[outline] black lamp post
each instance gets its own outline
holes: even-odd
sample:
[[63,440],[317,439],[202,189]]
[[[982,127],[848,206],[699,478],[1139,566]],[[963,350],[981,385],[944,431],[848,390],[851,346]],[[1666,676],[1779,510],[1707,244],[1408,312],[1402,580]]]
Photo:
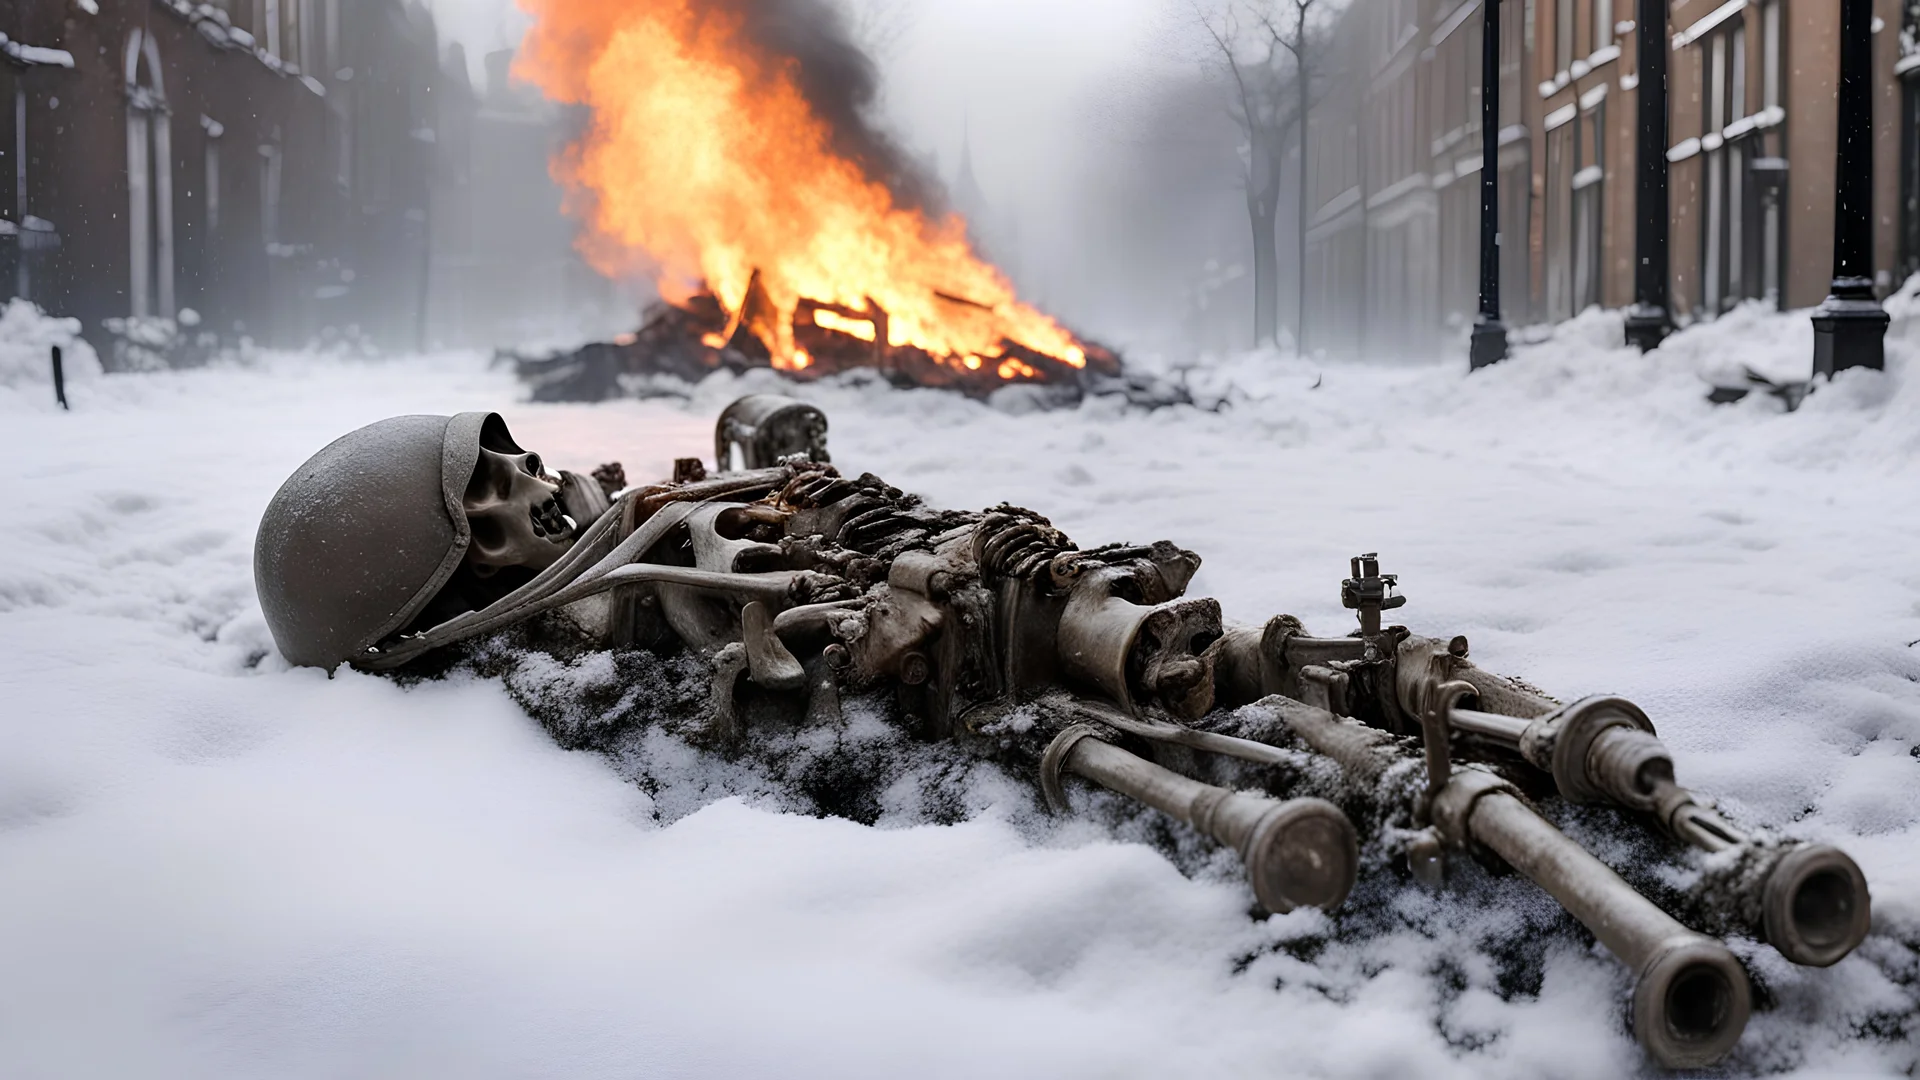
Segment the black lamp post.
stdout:
[[1829,295],[1811,317],[1815,331],[1814,372],[1816,377],[1855,367],[1884,368],[1884,336],[1890,320],[1874,294],[1872,271],[1873,154],[1871,0],[1840,0],[1839,75],[1836,131],[1838,138],[1835,185],[1834,267]]
[[1668,0],[1638,0],[1636,28],[1638,42],[1636,235],[1635,300],[1626,317],[1626,340],[1644,352],[1657,347],[1672,329],[1668,290],[1669,278],[1668,245],[1669,213],[1667,144],[1668,140],[1667,47],[1666,23]]
[[1480,179],[1480,284],[1479,313],[1471,334],[1470,370],[1477,370],[1507,358],[1507,329],[1501,317],[1499,293],[1500,250],[1497,190],[1499,134],[1499,52],[1500,0],[1483,0],[1482,128],[1483,158]]

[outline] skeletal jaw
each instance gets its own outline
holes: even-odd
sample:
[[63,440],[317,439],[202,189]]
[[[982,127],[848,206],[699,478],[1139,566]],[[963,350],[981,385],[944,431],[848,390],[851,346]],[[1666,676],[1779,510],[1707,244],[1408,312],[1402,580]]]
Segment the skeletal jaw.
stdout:
[[466,563],[477,576],[490,577],[507,568],[518,567],[537,572],[552,564],[572,545],[576,524],[565,514],[558,499],[559,485],[544,473],[539,455],[531,453],[507,454],[482,447],[463,500],[471,535]]
[[565,514],[556,495],[529,510],[533,530],[539,537],[557,540],[569,540],[578,527],[572,518]]

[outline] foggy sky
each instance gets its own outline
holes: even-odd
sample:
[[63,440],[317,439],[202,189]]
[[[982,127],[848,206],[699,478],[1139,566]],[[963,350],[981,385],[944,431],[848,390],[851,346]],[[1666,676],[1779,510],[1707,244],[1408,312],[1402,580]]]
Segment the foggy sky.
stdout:
[[[1210,188],[1189,205],[1168,205],[1164,195],[1137,189],[1142,172],[1139,125],[1161,83],[1196,78],[1195,52],[1180,36],[1193,28],[1181,0],[838,0],[878,32],[874,60],[882,74],[879,107],[892,136],[951,183],[967,131],[975,175],[996,219],[994,255],[1028,297],[1094,334],[1119,342],[1192,335],[1192,302],[1177,295],[1187,280],[1219,274],[1248,258],[1238,194]],[[476,70],[485,52],[514,45],[528,20],[509,0],[432,0],[443,35],[463,43]],[[1185,229],[1174,250],[1163,253],[1145,238],[1118,236],[1139,224],[1157,235],[1173,224]],[[1169,215],[1171,222],[1140,222],[1146,213]],[[1139,261],[1139,267],[1116,266],[1115,258]],[[1178,162],[1148,161],[1152,169]]]

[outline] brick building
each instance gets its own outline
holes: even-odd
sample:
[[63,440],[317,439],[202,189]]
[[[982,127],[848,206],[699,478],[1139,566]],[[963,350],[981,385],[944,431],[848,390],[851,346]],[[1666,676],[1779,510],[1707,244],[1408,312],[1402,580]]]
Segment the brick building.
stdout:
[[[1368,0],[1348,5],[1328,50],[1328,106],[1313,117],[1310,151],[1319,162],[1310,174],[1309,347],[1365,353],[1429,348],[1472,320],[1477,287],[1481,0]],[[1670,202],[1671,305],[1679,321],[1710,318],[1749,298],[1795,309],[1820,303],[1831,276],[1839,0],[1671,0],[1667,27]],[[1500,219],[1503,309],[1511,323],[1561,321],[1590,306],[1625,307],[1633,300],[1638,33],[1635,0],[1503,0],[1501,7]],[[1874,0],[1875,266],[1883,293],[1920,266],[1920,1]]]
[[[1479,1],[1373,0],[1351,4],[1336,29],[1322,69],[1329,84],[1310,125],[1307,346],[1341,352],[1400,354],[1433,346],[1437,332],[1469,326],[1477,308],[1482,36]],[[1501,200],[1502,283],[1510,312],[1530,311],[1530,253],[1512,238],[1525,238],[1532,205],[1527,183],[1535,152],[1528,133],[1537,124],[1538,100],[1529,93],[1529,16],[1519,1],[1503,4],[1499,166],[1503,188],[1521,195]]]
[[123,359],[126,319],[278,344],[302,344],[323,328],[355,329],[385,343],[410,345],[423,330],[434,141],[432,91],[438,76],[434,27],[419,3],[393,0],[0,0],[0,227],[0,286],[60,314],[77,316],[109,364]]

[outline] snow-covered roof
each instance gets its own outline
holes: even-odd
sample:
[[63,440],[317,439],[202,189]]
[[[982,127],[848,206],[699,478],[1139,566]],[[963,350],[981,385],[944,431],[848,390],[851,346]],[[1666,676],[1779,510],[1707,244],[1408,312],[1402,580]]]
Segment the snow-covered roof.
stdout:
[[0,32],[0,52],[16,63],[25,66],[56,66],[70,69],[74,67],[74,59],[71,53],[60,49],[30,45],[15,41]]
[[327,92],[323,83],[313,77],[303,75],[299,67],[267,51],[251,33],[233,25],[226,11],[210,3],[187,0],[154,0],[158,5],[189,21],[203,38],[218,49],[248,51],[264,66],[278,74],[296,79],[316,96],[325,97]]

